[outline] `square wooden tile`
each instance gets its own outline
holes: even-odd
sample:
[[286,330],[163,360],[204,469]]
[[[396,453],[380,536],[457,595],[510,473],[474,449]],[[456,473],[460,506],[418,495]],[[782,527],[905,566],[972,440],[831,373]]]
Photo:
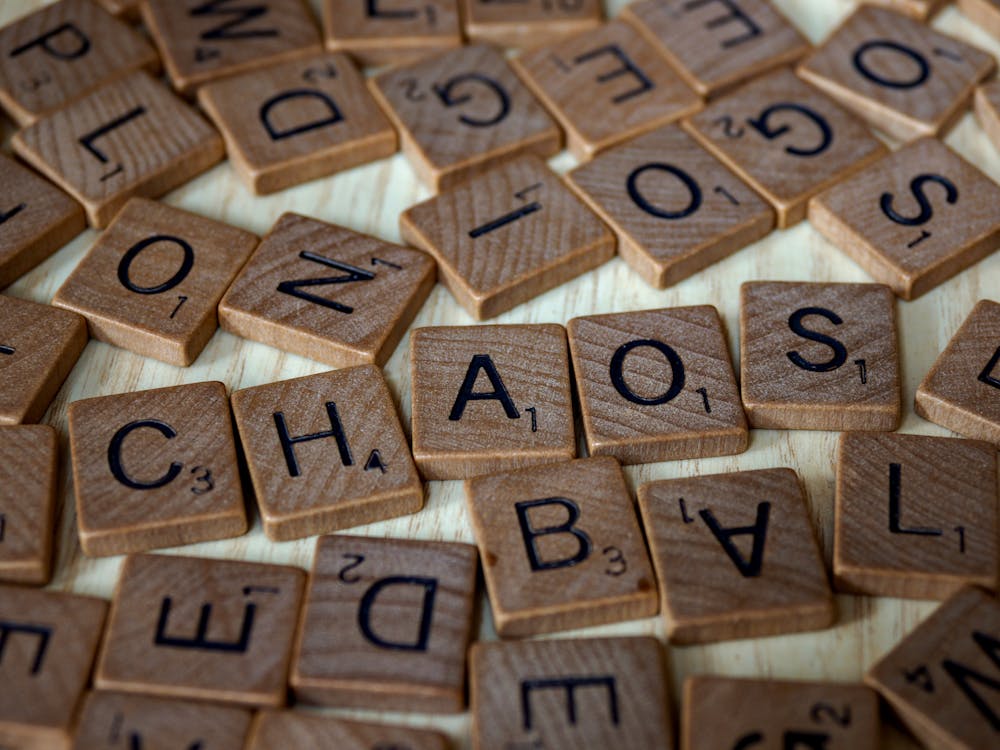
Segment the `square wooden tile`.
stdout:
[[58,437],[55,429],[47,425],[0,426],[0,581],[36,585],[48,584],[51,575],[53,535],[56,495],[59,483],[58,466]]
[[464,710],[466,652],[472,633],[476,589],[477,555],[475,547],[466,544],[342,536],[320,537],[303,612],[290,682],[298,700],[330,706],[453,714]]
[[508,0],[461,0],[462,14],[466,36],[474,42],[484,42],[503,47],[531,48],[550,42],[555,38],[583,32],[599,27],[604,17],[601,0],[514,0],[514,5]]
[[143,68],[154,74],[160,69],[156,51],[140,34],[112,16],[91,0],[60,0],[23,16],[0,30],[0,106],[22,127],[78,99],[101,85],[129,72]]
[[620,18],[632,24],[651,41],[658,45],[683,78],[702,96],[713,97],[745,81],[796,61],[812,49],[809,41],[767,0],[699,0],[683,2],[675,0],[644,0],[624,7]]
[[235,537],[247,532],[247,524],[226,390],[222,383],[206,382],[86,399],[69,404],[68,422],[79,538],[85,555],[105,556]]
[[995,71],[997,62],[989,53],[934,30],[917,20],[885,9],[861,6],[797,69],[800,75],[880,130],[901,140],[946,133],[968,107],[976,85]]
[[404,211],[400,217],[401,234],[406,241],[432,254],[439,265],[442,281],[460,304],[479,321],[494,317],[612,259],[616,241],[611,231],[537,156],[524,156],[501,165]]
[[715,102],[684,123],[704,146],[770,202],[777,212],[777,227],[786,228],[806,218],[808,199],[888,154],[888,150],[861,121],[787,70],[782,70],[751,82]]
[[232,407],[265,532],[271,540],[284,541],[355,526],[419,511],[423,505],[424,494],[391,395],[380,369],[371,364],[243,389],[232,395]]
[[460,48],[411,65],[391,70],[368,81],[373,93],[398,131],[402,148],[419,178],[436,190],[447,188],[512,157],[528,153],[548,158],[561,148],[561,133],[555,122],[513,71],[500,51],[490,46],[479,44]]
[[92,226],[103,229],[131,196],[157,198],[191,179],[222,159],[224,155],[222,139],[200,115],[144,72],[138,72],[117,80],[60,110],[40,119],[32,126],[15,134],[11,142],[18,154],[83,205]]
[[[923,21],[927,21],[943,7],[947,0],[864,0],[870,5],[880,5]],[[960,4],[962,0],[957,0]]]
[[390,155],[396,151],[397,134],[370,94],[363,77],[344,54],[318,53],[203,86],[198,93],[198,101],[220,130],[226,142],[228,155],[241,179],[257,194],[268,194]]
[[0,693],[0,744],[17,748],[63,748],[68,744],[74,724],[78,702],[88,682],[107,610],[107,603],[102,599],[10,586],[0,586],[0,676],[5,687]]
[[547,324],[461,327],[431,327],[414,329],[410,338],[411,421],[412,451],[418,468],[425,479],[461,479],[530,465],[571,459],[577,456],[566,335],[562,326]]
[[345,720],[302,712],[265,710],[257,713],[252,726],[247,750],[285,750],[290,747],[309,748],[329,747],[339,750],[448,750],[449,745],[445,737],[437,732],[394,725],[384,725]]
[[637,496],[660,588],[669,642],[683,645],[822,629],[834,624],[836,612],[821,554],[811,522],[802,485],[793,469],[778,468],[657,481],[641,485]]
[[808,211],[811,224],[864,268],[877,281],[891,287],[902,299],[913,300],[989,255],[1000,246],[1000,186],[937,139],[925,138],[912,143],[812,199]]
[[716,309],[708,305],[581,317],[568,321],[568,337],[583,424],[589,455],[611,455],[623,463],[630,464],[741,453],[748,447],[749,433],[721,319]]
[[658,601],[653,573],[627,485],[618,462],[607,456],[539,466],[468,480],[465,486],[467,507],[483,563],[484,573],[496,631],[502,637],[521,637],[647,617],[657,613]]
[[995,37],[1000,37],[1000,0],[956,0],[956,6],[972,22],[974,26],[985,31]]
[[900,367],[895,318],[895,298],[888,287],[877,284],[766,282],[747,282],[741,286],[740,345],[742,402],[751,426],[756,428],[832,430],[896,430],[901,417]]
[[436,277],[435,262],[423,253],[298,214],[282,214],[218,305],[220,324],[228,332],[337,367],[372,363],[381,365],[387,361],[433,287]]
[[76,314],[45,305],[0,294],[0,402],[0,424],[34,423],[40,420],[88,342],[86,321]]
[[632,750],[674,750],[674,733],[668,708],[669,701],[662,646],[653,638],[615,638],[487,643],[476,643],[471,650],[470,674],[474,747],[478,750],[506,750],[510,748],[573,748],[577,750],[601,750],[607,748],[628,748]]
[[258,244],[257,236],[243,230],[154,201],[132,197],[54,295],[52,304],[85,316],[91,337],[176,366],[188,366],[194,362],[218,327],[217,306],[224,293]]
[[981,86],[977,89],[974,98],[974,108],[979,124],[996,149],[1000,150],[1000,80],[996,80]]
[[286,679],[305,577],[302,571],[289,567],[247,562],[158,555],[129,555],[122,569],[95,678],[97,689],[256,706],[281,707],[286,701]]
[[997,624],[1000,620],[1000,601],[995,594],[969,586],[957,593],[935,611],[900,643],[869,670],[865,679],[892,707],[915,736],[927,747],[973,750],[994,745],[1000,723],[995,704],[997,677]]

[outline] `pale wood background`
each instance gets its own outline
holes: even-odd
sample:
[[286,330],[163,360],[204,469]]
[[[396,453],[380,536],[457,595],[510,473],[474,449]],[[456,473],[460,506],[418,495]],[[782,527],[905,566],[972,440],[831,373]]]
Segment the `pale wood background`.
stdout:
[[[664,292],[647,287],[619,258],[492,321],[501,323],[564,322],[577,315],[698,304],[717,305],[726,323],[734,362],[738,352],[738,286],[746,279],[868,281],[867,275],[805,223],[777,233]],[[325,366],[219,332],[191,368],[174,368],[92,340],[44,420],[60,429],[64,483],[60,496],[57,541],[57,571],[50,587],[111,598],[122,559],[86,559],[77,543],[66,437],[66,404],[87,397],[208,380],[222,380],[231,390],[322,371]],[[698,673],[858,681],[864,670],[932,610],[934,603],[839,596],[840,624],[822,632],[669,650],[675,700],[684,676]],[[429,195],[400,154],[393,157],[266,198],[253,197],[225,162],[165,198],[168,203],[263,234],[283,211],[293,210],[399,242],[397,219],[400,211]],[[911,404],[919,381],[978,299],[1000,299],[1000,252],[913,303],[899,302],[899,334],[903,359],[904,433],[948,434],[914,415]],[[738,456],[627,467],[626,473],[633,486],[652,479],[779,466],[796,468],[808,486],[812,515],[830,561],[836,433],[753,431],[749,451]],[[415,515],[355,529],[351,533],[392,537],[473,541],[459,482],[431,482],[425,510]],[[249,534],[238,539],[191,546],[169,552],[310,566],[316,539],[277,544],[265,539],[258,518]],[[93,242],[96,233],[89,230],[8,289],[6,293],[47,303]],[[857,5],[856,0],[774,0],[812,41],[819,42]],[[1000,152],[987,141],[970,113],[947,137],[948,144],[1000,182]],[[468,715],[444,717],[333,712],[438,728],[452,735],[456,748],[470,748]],[[474,324],[439,284],[413,325]],[[1000,55],[1000,40],[992,39],[949,6],[932,25]],[[408,340],[406,336],[385,368],[406,425],[409,419]],[[646,634],[664,637],[658,617],[559,635]],[[0,0],[0,25],[44,3],[40,0]],[[480,638],[494,638],[485,597]],[[551,161],[560,173],[576,164],[565,152]],[[887,744],[907,748],[911,741],[893,734]],[[626,3],[609,0],[610,16]],[[0,121],[5,144],[12,124]]]

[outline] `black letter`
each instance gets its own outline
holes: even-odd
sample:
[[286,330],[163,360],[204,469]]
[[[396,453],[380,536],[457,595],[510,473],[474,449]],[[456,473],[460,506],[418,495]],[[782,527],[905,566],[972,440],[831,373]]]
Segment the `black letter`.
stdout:
[[[10,57],[16,57],[36,46],[41,47],[46,53],[60,60],[69,61],[83,56],[90,50],[91,44],[89,39],[78,27],[71,23],[64,23],[52,30],[43,34],[35,39],[20,46],[11,51]],[[75,39],[76,44],[75,48],[62,51],[53,46],[49,43],[66,32],[70,33]]]
[[[888,88],[901,89],[909,89],[921,86],[929,78],[930,68],[926,59],[918,52],[911,48],[890,40],[871,40],[859,46],[855,52],[853,58],[854,67],[866,78],[877,84]],[[865,62],[865,56],[870,50],[885,49],[900,53],[914,61],[918,67],[917,75],[909,81],[888,79],[872,71]]]
[[638,86],[614,97],[611,102],[618,104],[653,89],[654,85],[642,70],[635,65],[624,51],[616,43],[600,47],[578,56],[574,60],[575,65],[586,62],[602,55],[608,54],[617,58],[622,66],[597,76],[597,82],[604,83],[624,75],[632,75],[638,82]]
[[[990,706],[978,693],[970,683],[977,682],[994,690],[1000,691],[1000,680],[986,676],[965,665],[947,659],[942,662],[943,668],[954,681],[977,710],[989,723],[995,732],[1000,732],[1000,716],[992,710]],[[981,632],[975,631],[972,635],[973,639],[995,666],[1000,669],[1000,640]]]
[[139,106],[119,117],[89,133],[79,138],[79,143],[83,146],[102,163],[109,163],[109,157],[94,145],[95,141],[114,130],[126,124],[130,121],[147,113],[145,107]]
[[432,88],[446,107],[458,106],[467,102],[471,99],[471,93],[452,98],[452,88],[465,82],[478,83],[484,86],[498,98],[499,108],[497,112],[493,117],[483,120],[470,118],[463,114],[458,117],[459,121],[472,127],[490,127],[502,121],[509,113],[510,104],[508,94],[500,84],[484,75],[477,73],[466,73],[452,77],[444,85],[435,84]]
[[[770,507],[770,503],[765,501],[758,504],[755,523],[750,526],[727,528],[722,527],[709,509],[699,511],[699,515],[712,532],[743,577],[758,577],[761,573]],[[750,534],[754,537],[751,555],[749,562],[744,559],[732,541],[732,536]]]
[[843,321],[840,317],[831,311],[817,307],[807,307],[794,311],[787,322],[793,332],[806,339],[827,345],[833,350],[833,356],[827,362],[819,363],[813,363],[806,360],[796,351],[788,352],[787,356],[794,364],[802,369],[814,372],[826,372],[838,369],[845,363],[848,355],[845,346],[837,340],[824,334],[808,330],[802,325],[802,319],[809,315],[818,315],[825,318],[835,325],[841,325]]
[[[117,273],[120,283],[130,291],[140,294],[158,294],[174,288],[184,280],[193,268],[194,260],[194,252],[189,243],[182,239],[167,235],[156,235],[147,238],[135,244],[127,251],[120,261]],[[150,287],[137,286],[131,281],[129,273],[131,264],[140,253],[148,247],[159,242],[172,242],[179,246],[185,255],[178,271],[169,279],[161,284]]]
[[30,674],[37,674],[41,669],[51,634],[53,629],[46,626],[22,624],[18,623],[0,622],[0,663],[2,660],[9,634],[18,633],[37,636],[38,643]]
[[909,534],[925,536],[940,536],[944,533],[940,529],[924,527],[905,528],[901,526],[901,465],[897,463],[890,463],[889,468],[889,529],[892,534]]
[[325,404],[331,426],[331,430],[316,433],[293,438],[289,435],[283,412],[274,412],[273,417],[290,476],[294,477],[300,475],[300,471],[294,451],[294,444],[332,437],[336,440],[341,460],[343,466],[353,466],[353,459],[335,403],[331,401]]
[[[610,378],[618,393],[631,402],[642,405],[658,405],[667,403],[676,397],[682,390],[685,384],[685,373],[683,363],[678,354],[668,345],[660,341],[649,339],[644,340],[634,340],[620,346],[613,355],[610,365]],[[666,392],[659,396],[651,398],[645,398],[634,393],[625,382],[623,375],[624,358],[634,349],[643,346],[648,346],[656,349],[664,355],[670,365],[672,373],[672,378],[670,386]]]
[[[477,400],[498,400],[503,407],[507,417],[511,419],[518,419],[521,415],[512,400],[489,354],[478,354],[473,356],[458,395],[449,416],[449,421],[459,421],[462,417],[468,401]],[[494,390],[486,392],[473,392],[480,369],[485,372]]]
[[1000,347],[998,347],[992,357],[978,376],[978,380],[986,384],[994,387],[1000,389],[1000,380],[990,374],[1000,361]]
[[27,204],[21,203],[9,211],[5,212],[0,212],[0,225],[11,219],[27,207]]
[[833,139],[833,133],[828,123],[824,117],[806,106],[793,103],[780,103],[767,107],[757,119],[748,119],[747,123],[761,134],[766,140],[773,140],[791,131],[790,125],[782,125],[775,129],[771,129],[768,123],[771,116],[778,112],[784,111],[798,113],[811,121],[819,131],[821,136],[820,143],[813,148],[803,149],[793,146],[786,147],[785,151],[792,155],[807,158],[817,156],[828,149]]
[[[656,217],[671,220],[683,219],[694,213],[700,208],[702,201],[702,193],[698,184],[689,174],[677,167],[663,163],[650,163],[636,168],[629,174],[626,184],[628,194],[635,204],[645,212]],[[637,184],[642,174],[650,170],[656,170],[666,172],[678,178],[690,192],[690,200],[687,206],[679,211],[671,211],[660,208],[652,204],[639,192]]]
[[706,28],[713,29],[735,22],[742,23],[746,29],[745,34],[727,39],[720,44],[724,48],[734,47],[751,40],[761,35],[762,30],[739,6],[735,0],[689,0],[684,6],[685,10],[689,11],[706,5],[712,2],[720,2],[730,11],[729,15],[716,17],[705,24]]
[[[579,505],[569,499],[558,496],[536,500],[516,502],[515,506],[522,536],[532,571],[538,571],[571,567],[587,559],[590,553],[592,545],[590,537],[583,531],[573,527],[580,517]],[[571,557],[552,561],[542,561],[539,556],[535,541],[537,537],[553,534],[569,534],[576,538],[579,548],[577,553]],[[567,521],[560,525],[548,526],[537,530],[532,526],[528,517],[528,511],[532,508],[553,505],[564,507],[567,512]]]
[[530,695],[532,690],[560,688],[565,690],[567,698],[567,712],[570,724],[576,725],[575,689],[589,687],[603,687],[608,691],[609,705],[609,712],[612,724],[617,727],[619,720],[615,678],[611,676],[600,677],[572,677],[526,680],[521,683],[521,693],[523,728],[526,732],[532,729],[532,721]]
[[374,273],[348,264],[333,260],[311,252],[304,251],[299,254],[300,258],[314,262],[346,272],[346,276],[284,281],[278,284],[277,291],[348,314],[353,313],[353,308],[334,301],[328,300],[300,290],[299,287],[311,287],[332,284],[340,284],[358,281],[369,281],[375,278]]
[[948,204],[955,204],[959,196],[957,188],[951,181],[939,175],[933,174],[921,174],[913,179],[909,185],[920,208],[920,212],[916,216],[910,217],[899,214],[893,207],[894,196],[887,192],[882,194],[880,198],[880,207],[883,212],[891,221],[904,226],[918,226],[931,219],[933,215],[933,209],[922,186],[929,182],[941,185],[946,190],[946,200]]
[[412,19],[417,17],[419,11],[412,9],[402,10],[382,10],[378,8],[378,4],[379,0],[366,0],[366,15],[370,18],[397,19]]
[[[362,597],[358,613],[358,625],[365,638],[373,644],[382,648],[405,651],[426,651],[429,639],[437,584],[437,579],[409,576],[394,576],[380,579],[373,583]],[[423,599],[418,636],[413,643],[409,643],[385,640],[372,631],[370,620],[372,607],[379,594],[386,586],[407,585],[423,587]]]
[[252,5],[248,7],[219,8],[237,0],[207,0],[201,4],[191,9],[188,14],[193,17],[206,16],[233,16],[233,18],[212,29],[207,30],[200,35],[202,40],[220,40],[276,37],[280,34],[277,29],[267,29],[231,30],[255,18],[269,14],[269,9],[267,5]]
[[213,604],[207,603],[202,605],[196,630],[196,635],[192,638],[186,638],[167,636],[165,632],[172,604],[171,597],[166,597],[162,600],[160,613],[154,638],[154,645],[215,651],[244,653],[249,644],[255,613],[255,606],[252,602],[245,605],[240,637],[234,643],[208,640],[207,633]]
[[119,482],[132,489],[140,490],[155,489],[167,485],[177,477],[183,468],[182,463],[172,462],[167,472],[159,479],[149,482],[144,482],[132,478],[125,471],[121,462],[121,451],[124,440],[134,430],[145,427],[155,429],[168,439],[176,438],[176,431],[166,423],[158,420],[147,419],[134,421],[124,426],[115,433],[109,445],[107,455],[110,471]]
[[[260,110],[260,118],[268,134],[273,141],[277,141],[341,122],[344,119],[335,102],[323,92],[310,89],[296,89],[273,96],[264,103]],[[316,99],[323,103],[329,111],[329,115],[317,120],[282,130],[276,130],[270,119],[271,109],[282,102],[303,99]],[[301,110],[301,103],[297,103],[296,108]]]

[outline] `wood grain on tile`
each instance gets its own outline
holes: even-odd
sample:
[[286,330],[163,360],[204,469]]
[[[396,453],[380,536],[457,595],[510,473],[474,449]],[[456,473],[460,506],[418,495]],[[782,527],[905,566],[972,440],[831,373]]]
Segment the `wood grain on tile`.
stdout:
[[[864,0],[870,5],[880,5],[923,21],[927,21],[939,11],[945,4],[946,0]],[[959,4],[963,1],[958,0]]]
[[55,429],[47,425],[0,426],[0,581],[33,585],[43,585],[50,582],[56,497],[59,481],[58,470],[58,437]]
[[604,17],[601,0],[499,0],[460,0],[465,33],[468,38],[475,42],[486,42],[503,47],[531,48],[550,42],[555,38],[582,32],[599,27]]
[[974,110],[981,128],[997,150],[1000,150],[1000,80],[995,80],[979,87],[974,97]]
[[108,12],[118,17],[122,17],[131,20],[138,17],[139,11],[140,0],[97,0]]
[[246,750],[285,750],[290,747],[301,748],[335,748],[339,750],[448,750],[449,746],[444,736],[433,731],[400,726],[357,722],[302,712],[266,710],[256,713]]
[[967,16],[974,25],[995,37],[1000,38],[1000,0],[956,0],[956,5],[961,12]]

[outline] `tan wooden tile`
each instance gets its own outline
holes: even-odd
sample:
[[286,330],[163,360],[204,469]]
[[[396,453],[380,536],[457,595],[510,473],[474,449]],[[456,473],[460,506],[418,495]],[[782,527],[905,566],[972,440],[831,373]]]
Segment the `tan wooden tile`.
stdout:
[[667,705],[669,701],[662,646],[653,638],[615,638],[487,643],[475,643],[471,652],[473,742],[476,750],[507,750],[511,748],[573,748],[577,750],[602,750],[608,748],[628,748],[632,750],[674,750],[674,733]]
[[547,158],[560,150],[561,134],[555,122],[516,75],[498,49],[480,44],[460,48],[408,66],[393,69],[370,80],[371,90],[399,132],[402,149],[419,178],[436,190],[447,188],[512,157],[527,153]]
[[822,629],[832,625],[837,617],[822,558],[810,520],[802,485],[794,470],[779,468],[649,482],[639,487],[639,505],[658,579],[669,642],[677,644],[690,644]]
[[619,145],[569,173],[567,182],[612,229],[617,237],[619,255],[648,283],[660,289],[673,285],[767,235],[774,226],[774,212],[764,200],[678,126],[668,126]]
[[713,97],[743,82],[798,60],[811,50],[811,45],[769,0],[646,0],[623,7],[621,18],[630,23],[661,48],[682,77],[702,96]]
[[493,318],[612,259],[616,241],[611,231],[537,156],[524,156],[504,164],[404,211],[400,217],[401,234],[406,241],[432,254],[439,265],[443,282],[461,305],[478,320]]
[[598,28],[604,17],[601,0],[460,0],[466,36],[474,42],[486,42],[503,47],[531,48],[548,43],[557,38]]
[[400,726],[384,725],[345,720],[302,712],[265,710],[257,713],[251,731],[247,750],[285,750],[290,747],[303,748],[335,748],[339,750],[447,750],[449,745],[445,737],[437,732]]
[[331,706],[451,714],[464,711],[466,651],[472,634],[476,589],[477,555],[475,547],[466,544],[329,535],[318,540],[290,681],[297,700]]
[[122,17],[131,20],[138,17],[140,0],[97,0],[108,12],[118,17]]
[[228,332],[337,367],[372,363],[381,365],[387,361],[433,287],[436,276],[434,261],[423,253],[298,214],[287,213],[280,217],[218,305],[220,324]]
[[980,125],[983,130],[996,149],[1000,150],[1000,80],[995,80],[978,88],[974,98],[974,109]]
[[896,430],[901,417],[900,367],[895,318],[895,299],[888,287],[877,284],[787,282],[747,282],[741,286],[740,344],[741,388],[744,408],[752,428],[834,430]]
[[232,394],[232,406],[265,532],[271,540],[284,541],[356,526],[419,511],[423,505],[423,487],[418,476],[389,391],[381,371],[371,364],[248,388]]
[[782,70],[751,82],[715,102],[685,123],[702,144],[768,200],[777,211],[777,227],[785,228],[805,219],[808,199],[886,155],[888,150],[861,121],[787,70]]
[[869,670],[865,681],[877,690],[924,746],[936,749],[975,750],[992,746],[995,742],[1000,722],[996,707],[997,665],[997,624],[1000,620],[1000,600],[994,594],[969,586],[957,593],[935,611],[900,643]]
[[220,130],[225,140],[229,158],[241,179],[257,194],[271,193],[390,155],[396,151],[396,133],[370,94],[362,76],[344,54],[319,53],[206,85],[198,91],[198,101]]
[[82,352],[88,340],[85,320],[78,315],[52,307],[0,294],[0,409],[0,424],[34,423],[40,420]]
[[[947,0],[864,0],[868,5],[879,5],[920,20],[927,21],[939,11],[944,5]],[[960,4],[962,0],[957,0]]]
[[862,6],[839,27],[814,54],[802,62],[798,69],[800,75],[879,129],[900,140],[945,133],[968,108],[976,85],[996,70],[996,62],[990,54],[934,30],[919,21],[885,9]]
[[722,323],[717,310],[710,305],[580,317],[568,321],[568,337],[587,447],[590,455],[610,455],[627,464],[741,453],[748,447],[749,433]]
[[0,426],[0,581],[36,585],[48,584],[51,574],[53,533],[56,497],[59,482],[58,467],[58,440],[56,430],[47,425]]
[[127,558],[120,577],[95,678],[96,688],[243,705],[281,707],[286,701],[286,678],[305,576],[296,568],[247,562],[157,555],[134,555]]
[[138,33],[113,17],[91,0],[61,0],[33,12],[0,29],[0,105],[19,125],[24,126],[76,100],[101,85],[131,71],[142,69],[155,73],[159,70],[159,58],[152,46]]
[[225,291],[258,244],[258,238],[252,233],[147,199],[133,198],[123,207],[54,296],[52,304],[85,316],[91,337],[180,367],[192,364],[218,328],[217,306]]
[[222,383],[206,382],[73,401],[69,408],[69,432],[79,538],[85,555],[106,556],[239,536],[248,530],[225,387]]
[[956,0],[956,5],[969,19],[977,27],[996,37],[1000,38],[1000,0]]
[[224,150],[222,139],[201,116],[145,73],[138,72],[117,80],[15,134],[12,142],[18,154],[83,205],[92,227],[104,228],[131,196],[156,198],[198,175],[223,158]]
[[411,419],[413,456],[424,479],[461,479],[530,465],[572,459],[577,455],[570,385],[569,362],[565,331],[562,326],[549,324],[460,327],[431,327],[414,329],[410,338]]

